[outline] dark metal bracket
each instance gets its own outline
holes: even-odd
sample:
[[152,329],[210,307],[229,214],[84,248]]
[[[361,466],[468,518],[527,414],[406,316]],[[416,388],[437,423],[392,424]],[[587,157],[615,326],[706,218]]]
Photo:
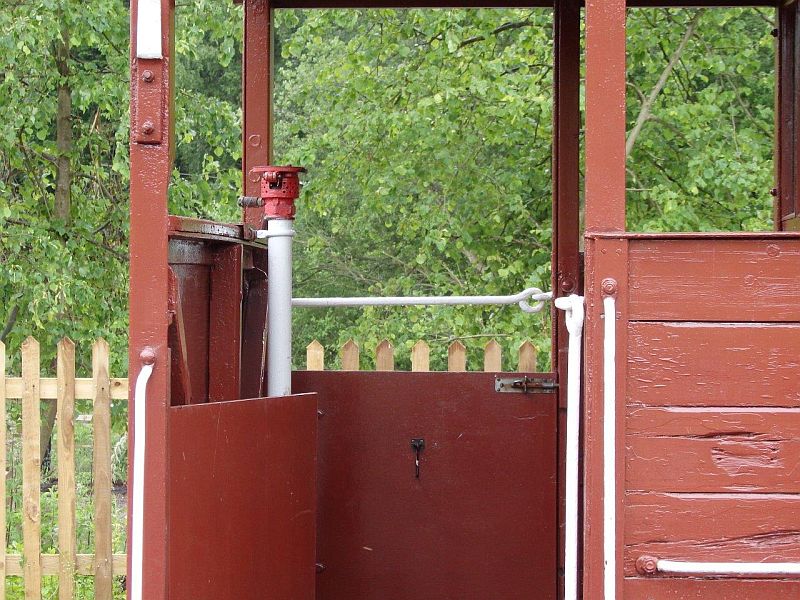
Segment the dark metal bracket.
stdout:
[[503,393],[550,393],[554,391],[558,388],[558,384],[552,379],[540,378],[533,378],[525,376],[523,377],[500,378],[500,377],[495,378],[495,391]]
[[411,438],[411,447],[415,454],[415,476],[418,480],[420,476],[420,453],[424,450],[425,446],[425,440],[422,438]]

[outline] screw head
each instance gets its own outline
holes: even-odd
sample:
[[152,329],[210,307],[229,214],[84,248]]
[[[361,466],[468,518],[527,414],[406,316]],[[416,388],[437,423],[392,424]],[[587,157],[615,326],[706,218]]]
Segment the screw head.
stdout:
[[566,277],[562,279],[560,286],[563,293],[572,293],[575,289],[575,282],[572,277]]
[[142,80],[148,83],[153,82],[155,77],[153,72],[151,70],[147,69],[142,72]]
[[154,133],[155,129],[153,122],[148,120],[144,122],[141,128],[141,132],[145,135],[150,135]]

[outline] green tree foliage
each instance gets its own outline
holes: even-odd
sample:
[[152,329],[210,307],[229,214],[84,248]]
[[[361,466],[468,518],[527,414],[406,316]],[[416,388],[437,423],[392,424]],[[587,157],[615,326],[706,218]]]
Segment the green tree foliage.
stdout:
[[[282,47],[283,63],[276,79],[276,153],[278,160],[308,166],[310,173],[298,214],[298,293],[342,295],[504,294],[534,285],[548,290],[550,253],[552,25],[551,11],[482,10],[474,11],[381,11],[290,13],[284,16],[282,32],[293,27]],[[443,343],[455,337],[491,334],[517,340],[534,335],[547,345],[544,318],[523,314],[516,308],[486,308],[378,309],[326,314],[297,311],[299,339],[321,336],[330,348],[351,335],[372,348],[384,336],[397,342],[399,364],[408,364],[408,351],[416,338]]]
[[[552,78],[552,13],[541,10],[279,11],[276,16],[276,160],[304,164],[310,170],[297,225],[297,292],[303,295],[510,293],[531,285],[549,287]],[[29,333],[40,338],[46,362],[54,356],[55,340],[66,334],[79,341],[81,368],[87,368],[89,340],[102,334],[117,350],[126,346],[127,313],[128,75],[128,6],[120,0],[96,0],[89,9],[73,0],[0,0],[0,265],[0,327],[12,352]],[[765,229],[769,227],[774,78],[773,12],[763,9],[643,9],[629,11],[629,128],[637,130],[629,159],[629,226],[641,230]],[[228,220],[238,216],[240,144],[241,6],[214,0],[201,0],[177,7],[176,161],[169,208],[175,213]],[[473,365],[485,333],[499,336],[509,352],[521,338],[533,337],[544,351],[548,344],[548,316],[528,316],[513,308],[297,311],[298,363],[304,343],[317,336],[331,349],[352,335],[368,348],[385,335],[399,345],[398,365],[406,367],[411,340],[424,338],[441,348],[454,337],[468,338]],[[63,178],[65,159],[69,168],[68,211],[64,210]],[[115,352],[114,374],[125,372],[124,353]],[[675,62],[656,95],[652,95],[672,58]]]
[[638,10],[630,13],[628,38],[628,118],[631,129],[641,114],[642,108],[693,22],[694,31],[652,108],[628,160],[628,225],[631,230],[656,231],[771,230],[772,211],[774,114],[775,68],[774,10],[749,8],[717,10]]

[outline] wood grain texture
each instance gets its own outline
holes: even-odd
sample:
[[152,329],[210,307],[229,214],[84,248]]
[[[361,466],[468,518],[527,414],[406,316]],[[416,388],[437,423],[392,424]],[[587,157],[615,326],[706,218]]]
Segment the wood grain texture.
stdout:
[[306,347],[306,369],[313,371],[320,371],[324,370],[324,348],[320,342],[315,339]]
[[522,373],[537,371],[537,348],[529,341],[525,341],[519,346],[518,353],[518,371]]
[[57,377],[58,383],[57,416],[58,433],[57,442],[58,476],[58,500],[59,600],[72,600],[74,594],[77,544],[76,533],[76,490],[75,467],[74,418],[75,406],[75,345],[69,338],[64,338],[58,343],[57,358]]
[[800,321],[800,239],[717,239],[710,241],[683,239],[657,240],[630,240],[630,320],[761,321]]
[[93,346],[92,369],[95,386],[93,425],[93,465],[95,540],[95,572],[94,591],[96,600],[113,600],[112,561],[112,493],[111,448],[110,388],[109,375],[109,346],[105,340],[99,339]]
[[676,560],[703,561],[795,562],[800,560],[800,496],[787,494],[685,494],[631,493],[626,496],[625,521],[625,576],[636,576],[635,561],[643,555]]
[[[117,400],[128,400],[129,391],[127,378],[112,378],[110,382],[112,399]],[[75,378],[76,394],[76,399],[81,400],[88,400],[93,399],[93,382],[91,378]],[[6,381],[6,390],[8,399],[21,399],[24,394],[24,380],[20,377],[8,377]],[[58,394],[57,387],[57,378],[40,378],[40,398],[45,399],[56,399]]]
[[500,345],[496,340],[492,339],[484,346],[484,361],[483,368],[484,372],[498,372],[502,371],[502,350]]
[[453,372],[462,372],[466,371],[466,348],[459,340],[455,340],[448,348],[448,371]]
[[627,417],[626,458],[626,485],[628,490],[672,492],[733,492],[800,493],[800,479],[796,476],[800,471],[800,410],[740,409],[643,408],[630,410]]
[[40,537],[41,524],[40,491],[41,470],[40,459],[40,402],[39,389],[40,355],[39,342],[29,336],[22,344],[22,373],[24,384],[24,395],[22,401],[23,473],[22,518],[24,563],[23,567],[24,575],[25,600],[41,600],[41,576]]
[[376,371],[394,371],[394,347],[387,339],[380,342],[376,348]]
[[[41,574],[44,576],[58,576],[60,571],[60,557],[56,554],[41,554]],[[92,554],[78,554],[76,557],[76,574],[84,576],[93,576],[95,569],[95,556]],[[24,575],[23,561],[23,556],[18,554],[8,554],[6,557],[6,572],[7,576],[20,577]],[[127,554],[115,554],[113,557],[113,572],[115,576],[126,576]]]
[[354,370],[356,371],[360,369],[360,352],[359,347],[351,338],[341,347],[341,356],[342,370]]
[[412,348],[411,353],[411,368],[412,372],[426,372],[430,370],[430,349],[427,343],[419,339]]
[[651,578],[626,578],[624,584],[624,596],[626,600],[791,600],[800,598],[800,580],[715,580]]
[[800,324],[668,323],[640,322],[629,324],[627,401],[632,404],[653,405],[726,406],[773,406],[800,407]]

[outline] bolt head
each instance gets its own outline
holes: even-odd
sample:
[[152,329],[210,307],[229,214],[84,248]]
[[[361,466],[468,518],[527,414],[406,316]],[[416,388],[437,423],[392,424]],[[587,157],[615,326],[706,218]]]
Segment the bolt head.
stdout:
[[154,125],[152,121],[145,121],[141,127],[141,132],[145,135],[150,135],[154,133],[155,129]]
[[618,285],[615,279],[611,278],[606,278],[601,282],[601,287],[603,294],[607,295],[611,295],[616,294]]
[[142,80],[148,83],[153,82],[155,77],[154,72],[148,69],[142,72]]
[[638,558],[636,562],[636,571],[643,575],[653,575],[658,572],[657,559],[651,556],[643,555]]
[[156,356],[155,352],[153,348],[148,346],[141,351],[140,356],[142,363],[146,365],[150,365],[154,364]]

